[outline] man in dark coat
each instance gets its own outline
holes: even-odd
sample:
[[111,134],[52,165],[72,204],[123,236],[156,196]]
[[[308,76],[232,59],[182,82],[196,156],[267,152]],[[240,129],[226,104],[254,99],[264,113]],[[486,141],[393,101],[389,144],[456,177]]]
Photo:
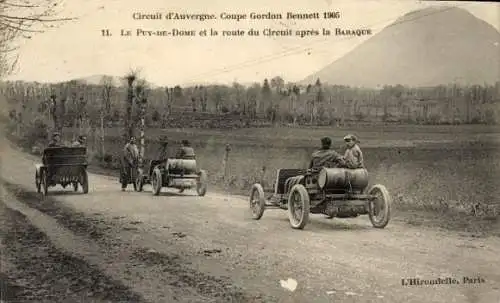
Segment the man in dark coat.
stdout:
[[123,150],[123,155],[121,161],[120,182],[122,186],[122,191],[126,191],[125,190],[130,181],[136,182],[135,181],[136,172],[139,159],[139,153],[135,137],[132,136],[129,141],[125,146]]
[[309,167],[311,169],[319,169],[323,167],[333,167],[342,163],[344,158],[338,153],[330,148],[332,143],[330,137],[325,137],[321,139],[321,148],[313,152],[311,161]]
[[61,143],[60,133],[59,132],[55,132],[52,134],[52,138],[48,145],[48,147],[58,147],[62,146]]
[[176,158],[179,159],[195,159],[196,157],[194,150],[190,145],[189,141],[187,140],[182,140],[182,145],[178,151],[176,155]]

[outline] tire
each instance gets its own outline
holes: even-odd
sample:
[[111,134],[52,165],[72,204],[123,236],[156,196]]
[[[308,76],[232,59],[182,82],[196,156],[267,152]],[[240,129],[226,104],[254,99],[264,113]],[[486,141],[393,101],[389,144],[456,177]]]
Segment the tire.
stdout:
[[265,210],[265,199],[263,187],[261,186],[262,185],[257,183],[252,186],[250,194],[249,203],[250,210],[252,214],[252,218],[255,220],[259,220],[262,217]]
[[41,193],[41,180],[40,175],[38,169],[35,173],[35,183],[37,191],[37,193]]
[[78,191],[79,183],[77,182],[73,182],[73,188],[76,193]]
[[198,195],[201,196],[205,196],[205,195],[207,191],[208,184],[207,175],[205,171],[201,169],[199,178],[196,183],[196,190]]
[[[385,186],[378,184],[370,188],[368,192],[369,195],[374,195],[378,197],[375,201],[369,201],[369,217],[373,227],[378,228],[385,228],[389,222],[391,214],[391,209],[392,199],[388,191]],[[381,211],[380,207],[384,207]]]
[[87,194],[89,189],[88,186],[89,186],[88,181],[88,174],[86,170],[83,170],[82,175],[82,189],[84,194]]
[[151,181],[153,191],[153,195],[157,196],[160,194],[162,187],[162,177],[161,172],[159,169],[155,168],[153,171]]
[[[304,186],[300,184],[295,184],[290,191],[288,202],[288,212],[290,224],[293,229],[303,229],[307,224],[309,220],[310,208],[310,198],[308,193]],[[297,214],[297,206],[300,206],[301,210]]]
[[48,195],[48,178],[47,173],[46,171],[42,171],[41,176],[41,186],[43,191],[43,195],[46,196]]

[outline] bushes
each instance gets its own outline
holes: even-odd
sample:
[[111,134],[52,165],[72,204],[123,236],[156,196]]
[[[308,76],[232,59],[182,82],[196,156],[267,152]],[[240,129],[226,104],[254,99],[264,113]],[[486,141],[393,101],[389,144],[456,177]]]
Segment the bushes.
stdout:
[[18,140],[22,146],[30,149],[34,147],[34,146],[45,145],[48,139],[49,126],[43,119],[39,118],[35,118],[35,120],[31,121],[26,125],[21,126],[21,132],[18,136]]

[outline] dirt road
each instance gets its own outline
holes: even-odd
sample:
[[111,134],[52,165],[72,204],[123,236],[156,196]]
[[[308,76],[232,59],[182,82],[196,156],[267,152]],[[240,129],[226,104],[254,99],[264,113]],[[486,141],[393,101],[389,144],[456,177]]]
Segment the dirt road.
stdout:
[[[61,250],[91,264],[105,276],[121,283],[143,300],[154,302],[352,302],[500,302],[500,238],[477,238],[467,235],[399,224],[393,221],[383,231],[372,228],[367,217],[347,220],[330,220],[315,214],[304,231],[290,229],[286,212],[278,210],[268,210],[260,221],[252,221],[247,211],[247,200],[241,197],[210,193],[204,198],[191,193],[178,194],[167,191],[158,196],[152,196],[148,185],[143,193],[121,192],[116,178],[90,174],[90,194],[73,193],[72,189],[50,188],[51,195],[47,198],[35,193],[34,178],[34,157],[19,153],[5,143],[2,147],[2,199],[7,206],[19,210]],[[440,285],[402,285],[402,278],[406,282],[414,278],[425,280],[442,279]],[[293,293],[282,286],[283,281],[290,278],[298,283]],[[448,284],[454,278],[459,284]]]

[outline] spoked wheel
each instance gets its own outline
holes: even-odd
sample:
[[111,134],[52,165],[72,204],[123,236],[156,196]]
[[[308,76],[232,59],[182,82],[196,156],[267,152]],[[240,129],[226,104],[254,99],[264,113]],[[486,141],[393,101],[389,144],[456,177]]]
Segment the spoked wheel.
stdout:
[[37,191],[37,193],[41,193],[41,179],[38,169],[35,174],[35,183]]
[[153,195],[159,195],[160,192],[162,187],[162,177],[161,173],[159,169],[154,169],[151,182],[153,190]]
[[144,183],[142,175],[140,175],[136,180],[135,184],[135,188],[134,189],[139,192],[143,191],[143,187]]
[[310,199],[308,194],[304,186],[300,184],[296,184],[291,189],[288,201],[288,208],[289,220],[292,228],[297,229],[303,229],[309,220],[310,208]]
[[196,183],[196,190],[198,195],[201,196],[205,196],[205,195],[207,191],[208,184],[207,175],[205,171],[201,169],[199,178]]
[[46,196],[48,195],[48,178],[46,170],[41,173],[41,186],[43,190],[43,195]]
[[262,188],[261,184],[255,183],[257,184],[254,184],[251,190],[250,197],[250,209],[252,213],[252,216],[254,220],[258,220],[262,217],[265,210],[265,199],[263,187]]
[[143,173],[141,169],[139,169],[138,174],[135,180],[135,183],[134,190],[140,192],[143,190],[144,181],[143,180]]
[[369,202],[369,217],[372,224],[375,228],[384,228],[388,223],[390,219],[391,213],[391,208],[392,200],[390,195],[388,191],[385,186],[378,184],[372,187],[367,193],[376,197],[375,199]]
[[82,185],[83,193],[86,194],[87,194],[89,189],[88,186],[88,174],[86,170],[83,170],[82,175]]
[[78,184],[79,186],[78,182],[73,182],[73,188],[76,193],[78,190],[78,186],[79,188]]

